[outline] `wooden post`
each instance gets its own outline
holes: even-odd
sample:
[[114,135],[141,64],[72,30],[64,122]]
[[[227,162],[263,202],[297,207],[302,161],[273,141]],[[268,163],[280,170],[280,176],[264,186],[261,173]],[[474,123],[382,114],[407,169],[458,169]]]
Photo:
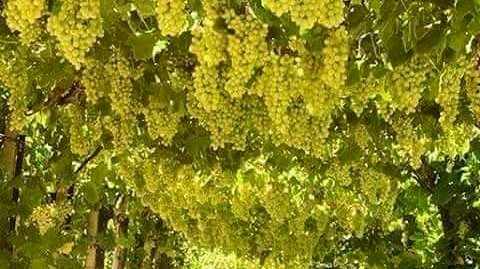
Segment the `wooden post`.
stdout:
[[[99,212],[95,210],[89,213],[88,220],[88,228],[87,232],[89,237],[95,238],[97,236],[98,230]],[[97,246],[95,240],[89,245],[87,252],[87,254],[86,269],[94,269],[96,268],[97,250]]]

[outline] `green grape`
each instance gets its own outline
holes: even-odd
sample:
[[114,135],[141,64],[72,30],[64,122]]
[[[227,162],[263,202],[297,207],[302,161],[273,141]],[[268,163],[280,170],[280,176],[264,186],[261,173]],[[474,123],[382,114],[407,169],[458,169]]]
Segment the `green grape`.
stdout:
[[189,24],[189,20],[185,9],[186,1],[180,0],[156,0],[156,14],[159,27],[160,31],[164,35],[176,36],[187,30]]
[[204,110],[208,113],[220,110],[222,103],[226,103],[225,98],[221,93],[221,85],[222,81],[219,73],[215,66],[211,67],[200,65],[195,70],[193,76],[193,83],[194,95],[199,107]]
[[293,21],[303,30],[307,30],[315,26],[316,23],[325,27],[330,28],[338,27],[344,20],[344,10],[345,6],[343,1],[339,0],[327,0],[323,1],[309,0],[297,0],[293,1],[279,0],[281,1],[273,0],[262,0],[263,5],[273,11],[278,17],[289,12]]
[[340,27],[332,32],[330,36],[325,40],[325,46],[322,51],[324,59],[323,60],[323,69],[321,74],[321,78],[325,84],[335,91],[340,91],[345,85],[347,74],[347,65],[349,54],[349,48],[348,33],[344,27]]
[[455,156],[463,156],[469,151],[470,147],[470,141],[479,135],[478,134],[474,127],[468,124],[458,124],[448,127],[442,132],[440,136],[434,143],[435,150],[439,152],[441,156],[449,158],[455,158]]
[[93,60],[87,60],[84,65],[84,70],[83,68],[82,73],[81,84],[85,87],[85,91],[88,103],[94,104],[98,102],[102,98],[106,95],[105,87],[106,73],[107,72],[100,62]]
[[429,72],[428,65],[424,59],[419,58],[417,59],[413,59],[406,63],[395,68],[391,73],[389,89],[388,89],[391,95],[392,100],[391,107],[396,110],[400,110],[409,113],[415,112],[417,106],[422,96],[425,87],[424,83],[428,72]]
[[146,120],[147,124],[148,132],[152,139],[162,138],[162,143],[166,145],[170,145],[175,134],[177,133],[178,125],[182,118],[182,113],[178,112],[173,112],[165,111],[162,105],[157,102],[150,100],[149,105],[142,110]]
[[228,35],[228,45],[227,49],[230,61],[231,67],[227,75],[227,80],[225,86],[225,90],[234,98],[240,98],[247,90],[246,86],[257,68],[263,65],[263,61],[268,54],[267,44],[265,40],[267,33],[267,26],[262,24],[250,15],[244,15],[238,16],[234,15],[230,15],[231,19],[228,20],[228,28],[234,31],[235,35]]
[[470,103],[470,107],[477,119],[480,118],[480,72],[478,69],[477,64],[479,61],[478,57],[475,57],[473,61],[471,61],[467,69],[465,76],[466,86],[466,90]]
[[30,85],[26,63],[21,59],[10,59],[4,58],[8,55],[6,54],[0,56],[0,80],[9,90],[8,104],[11,109],[10,122],[9,121],[10,127],[14,130],[22,130],[24,126],[28,123],[28,119],[26,115],[28,108],[27,98],[30,94]]
[[396,143],[394,147],[395,152],[400,156],[402,162],[405,161],[407,162],[415,169],[419,168],[422,165],[421,158],[423,156],[431,149],[432,139],[421,132],[418,127],[414,127],[411,122],[411,120],[405,120],[401,119],[394,122],[393,128],[396,133]]
[[67,214],[71,213],[72,209],[71,206],[64,204],[49,204],[45,205],[40,205],[34,208],[32,213],[29,218],[29,221],[35,225],[38,229],[41,235],[43,235],[50,229],[60,225],[65,218]]
[[19,32],[19,36],[21,41],[24,45],[28,45],[37,40],[40,36],[42,30],[41,27],[41,22],[38,20],[45,14],[47,7],[47,3],[43,0],[9,0],[5,8],[4,13],[6,17],[6,21],[10,29],[14,30]]
[[97,146],[95,142],[99,140],[101,134],[98,121],[94,124],[98,126],[95,126],[89,122],[88,122],[83,111],[79,107],[72,105],[70,105],[65,108],[69,119],[68,124],[70,135],[70,146],[73,153],[82,156],[87,156],[94,151]]
[[[363,80],[360,85],[356,85],[349,90],[349,94],[351,102],[351,108],[359,118],[362,113],[367,106],[369,101],[375,98],[382,90],[383,85],[382,84],[383,79],[379,79],[372,76],[370,76]],[[380,114],[389,113],[386,111],[381,111]]]
[[58,13],[50,16],[47,26],[47,30],[58,40],[58,48],[63,55],[76,69],[80,69],[82,65],[86,62],[86,55],[94,45],[97,39],[103,37],[103,21],[100,12],[100,0],[88,0],[84,1],[64,0]]
[[127,59],[120,53],[117,50],[111,57],[105,68],[106,70],[106,75],[110,85],[110,92],[107,94],[111,101],[112,110],[120,117],[125,117],[132,116],[133,112],[136,111],[136,102],[134,102],[133,93],[133,86],[132,82],[138,75],[133,69]]
[[190,49],[191,52],[197,55],[199,63],[196,67],[193,76],[193,86],[195,97],[200,107],[208,113],[219,109],[222,102],[224,102],[223,97],[220,92],[222,85],[222,81],[217,65],[226,60],[226,33],[218,30],[214,28],[213,22],[219,15],[215,10],[213,5],[207,11],[211,17],[206,17],[203,22],[203,26],[196,28],[193,32],[194,37]]
[[459,112],[458,108],[460,101],[460,95],[462,79],[464,78],[468,63],[466,59],[462,58],[453,63],[446,66],[444,71],[441,76],[440,81],[439,90],[435,100],[442,108],[442,109],[439,121],[442,127],[449,128],[454,122]]

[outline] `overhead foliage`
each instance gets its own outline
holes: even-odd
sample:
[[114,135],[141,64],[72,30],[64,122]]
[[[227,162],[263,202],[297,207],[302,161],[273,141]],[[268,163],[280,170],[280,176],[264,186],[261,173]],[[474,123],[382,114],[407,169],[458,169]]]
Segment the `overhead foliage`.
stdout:
[[[478,124],[480,115],[478,36],[480,29],[480,3],[469,0],[398,1],[394,0],[281,0],[51,0],[11,0],[0,2],[0,80],[2,84],[2,126],[11,136],[26,135],[25,171],[20,176],[5,172],[0,191],[8,193],[1,202],[8,208],[2,221],[15,218],[13,237],[4,241],[16,247],[0,254],[0,261],[18,266],[73,268],[90,263],[88,252],[98,246],[119,253],[127,249],[134,251],[125,260],[137,264],[146,255],[152,260],[183,260],[182,255],[195,255],[184,260],[192,267],[209,266],[221,251],[230,255],[218,258],[218,263],[235,268],[439,268],[480,263],[480,197]],[[117,213],[130,216],[137,238],[111,235],[106,223]],[[135,243],[150,233],[160,233],[169,243],[160,250],[146,253],[135,251]],[[96,216],[100,226],[104,215],[104,239],[88,228]],[[8,158],[18,158],[3,145],[2,172],[10,169]],[[25,249],[49,244],[42,256]],[[143,223],[141,210],[134,207],[144,207],[153,221]],[[58,248],[73,245],[60,259]],[[181,241],[194,248],[182,254]],[[64,227],[63,215],[68,215],[69,230]],[[197,249],[216,249],[209,253],[199,253]],[[12,190],[20,196],[10,200]],[[29,241],[33,233],[39,241]]]

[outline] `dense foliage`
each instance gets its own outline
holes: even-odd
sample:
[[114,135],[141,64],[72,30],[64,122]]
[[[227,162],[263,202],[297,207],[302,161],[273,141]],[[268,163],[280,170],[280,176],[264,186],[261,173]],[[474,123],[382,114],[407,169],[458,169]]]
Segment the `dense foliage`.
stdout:
[[0,0],[0,61],[2,150],[0,192],[0,224],[0,263],[15,268],[100,268],[112,262],[115,268],[158,268],[179,267],[202,268],[476,268],[480,262],[480,145],[478,124],[480,115],[479,61],[480,1],[464,0],[399,1],[393,0],[54,0]]

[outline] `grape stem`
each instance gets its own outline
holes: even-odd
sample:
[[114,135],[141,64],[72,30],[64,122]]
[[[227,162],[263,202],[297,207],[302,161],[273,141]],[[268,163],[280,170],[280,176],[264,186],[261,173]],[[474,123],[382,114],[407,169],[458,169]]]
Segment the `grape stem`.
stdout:
[[103,149],[103,147],[102,146],[98,146],[93,153],[90,154],[79,166],[76,170],[75,169],[74,175],[78,174],[86,165],[100,153]]

